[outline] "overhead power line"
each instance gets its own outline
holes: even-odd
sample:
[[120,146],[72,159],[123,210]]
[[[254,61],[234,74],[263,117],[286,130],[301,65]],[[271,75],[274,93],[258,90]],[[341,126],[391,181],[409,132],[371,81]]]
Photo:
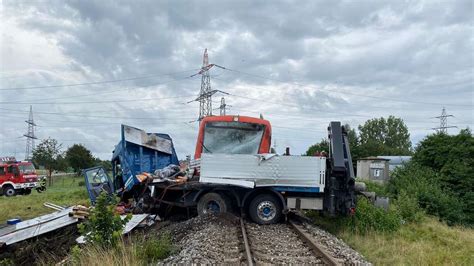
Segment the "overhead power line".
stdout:
[[321,110],[320,108],[314,107],[309,107],[302,105],[290,104],[265,100],[262,99],[245,96],[235,94],[231,93],[226,93],[230,96],[252,100],[261,102],[274,104],[282,106],[295,107],[303,109],[308,109],[323,113],[331,113],[349,116],[369,117],[373,116],[355,114],[353,113],[347,113],[332,111]]
[[129,81],[154,78],[161,76],[167,76],[184,73],[198,70],[200,69],[189,69],[191,70],[187,70],[176,72],[170,73],[160,74],[145,76],[135,77],[120,79],[115,79],[99,81],[92,82],[74,83],[70,84],[52,85],[39,86],[23,87],[0,88],[0,90],[21,90],[44,89],[49,88],[72,87],[78,86],[93,85],[97,85],[102,84],[113,83]]
[[122,99],[110,100],[88,101],[82,101],[78,102],[74,101],[68,102],[0,102],[0,104],[16,104],[14,105],[21,104],[27,104],[42,105],[46,104],[50,105],[77,104],[85,104],[106,103],[115,103],[134,102],[151,101],[169,99],[183,98],[187,98],[192,96],[194,95],[182,95],[181,96],[165,97],[151,98],[129,99]]
[[250,76],[256,77],[262,79],[274,81],[282,83],[291,84],[301,87],[307,87],[330,92],[335,93],[350,95],[361,97],[379,99],[390,101],[419,104],[436,105],[444,105],[463,106],[472,107],[472,105],[439,103],[429,102],[414,101],[394,98],[392,97],[386,97],[376,96],[364,94],[360,94],[348,92],[335,91],[333,90],[317,87],[311,85],[303,84],[295,82],[289,82],[282,80],[249,73],[243,71],[227,68],[223,68],[225,70]]
[[[192,78],[188,76],[180,78],[171,80],[165,82],[155,83],[147,85],[143,85],[130,87],[121,89],[106,91],[101,91],[93,93],[88,94],[72,95],[65,96],[61,97],[45,98],[39,99],[35,99],[35,103],[37,103],[41,101],[50,100],[66,99],[93,96],[108,94],[124,91],[128,91],[128,90],[140,88],[144,88],[167,84],[184,80]],[[7,103],[11,103],[22,104],[22,101],[9,101],[7,102],[0,102],[0,104]]]
[[[80,117],[89,118],[107,118],[126,119],[135,119],[156,120],[160,120],[160,118],[158,117],[128,117],[112,116],[108,116],[88,115],[69,114],[65,113],[49,112],[44,112],[36,111],[36,113],[43,114],[51,115],[66,116]],[[1,110],[18,111],[20,110],[15,110],[3,108],[0,108]]]

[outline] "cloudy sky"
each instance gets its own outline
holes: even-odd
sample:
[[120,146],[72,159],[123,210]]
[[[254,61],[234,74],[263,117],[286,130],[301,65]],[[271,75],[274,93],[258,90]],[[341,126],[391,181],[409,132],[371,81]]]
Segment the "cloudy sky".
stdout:
[[[58,1],[24,1],[2,0],[0,6],[1,28],[0,93],[0,156],[16,154],[17,158],[24,158],[26,125],[29,107],[33,107],[37,138],[53,137],[63,144],[64,149],[75,143],[82,143],[101,159],[109,159],[114,146],[120,138],[120,124],[127,124],[150,131],[171,134],[180,158],[193,153],[197,127],[198,103],[186,103],[197,96],[200,86],[200,76],[190,77],[201,67],[203,50],[208,48],[210,61],[229,69],[211,69],[211,87],[230,93],[224,97],[230,106],[228,113],[255,116],[261,114],[273,124],[273,140],[279,153],[288,145],[295,154],[303,153],[307,147],[325,137],[328,122],[337,120],[355,127],[370,118],[394,115],[403,119],[409,128],[412,142],[416,143],[438,126],[440,121],[432,117],[440,116],[443,105],[454,116],[448,119],[449,125],[457,125],[449,133],[457,133],[459,128],[474,127],[473,104],[474,13],[472,1],[211,1]],[[218,108],[222,94],[214,97],[213,107]]]

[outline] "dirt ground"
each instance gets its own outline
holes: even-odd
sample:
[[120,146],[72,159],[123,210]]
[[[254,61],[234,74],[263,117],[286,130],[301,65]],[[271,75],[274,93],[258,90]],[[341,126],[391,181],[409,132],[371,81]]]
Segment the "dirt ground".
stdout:
[[67,256],[71,248],[76,244],[75,240],[79,235],[76,225],[70,225],[70,226],[63,228],[30,240],[20,242],[0,249],[0,266],[2,261],[6,264],[21,265],[27,265],[50,264],[61,261],[65,257]]

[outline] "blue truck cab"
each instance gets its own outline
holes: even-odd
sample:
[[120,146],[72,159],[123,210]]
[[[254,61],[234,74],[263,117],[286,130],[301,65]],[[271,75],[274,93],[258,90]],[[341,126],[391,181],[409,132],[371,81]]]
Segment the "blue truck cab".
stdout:
[[115,147],[111,160],[112,164],[112,178],[110,178],[107,172],[101,167],[95,167],[84,170],[85,179],[88,192],[92,203],[94,203],[97,196],[103,191],[110,193],[114,192],[122,197],[131,197],[132,195],[127,196],[126,193],[133,193],[134,187],[140,184],[140,180],[135,176],[144,172],[153,173],[155,170],[163,168],[171,164],[180,164],[171,138],[168,134],[154,133],[148,133],[143,130],[133,127],[125,125],[121,125],[121,140]]

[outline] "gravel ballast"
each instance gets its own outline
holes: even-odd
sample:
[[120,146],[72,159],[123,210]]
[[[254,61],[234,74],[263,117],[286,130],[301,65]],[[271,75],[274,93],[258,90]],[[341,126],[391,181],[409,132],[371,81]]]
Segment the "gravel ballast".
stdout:
[[[177,251],[159,264],[240,264],[245,262],[244,250],[241,237],[239,218],[232,216],[199,216],[182,222],[166,224],[159,230],[167,231],[171,234],[173,243]],[[261,225],[246,221],[246,228],[252,252],[257,264],[289,264],[293,265],[312,264],[321,264],[321,260],[313,255],[311,250],[287,224]],[[363,256],[337,237],[314,225],[304,223],[304,227],[328,253],[345,264],[360,265],[372,265]]]
[[238,262],[241,255],[238,234],[238,228],[234,221],[223,217],[205,216],[199,216],[183,222],[172,224],[165,228],[171,233],[173,240],[179,251],[161,262],[167,264],[221,264],[225,263]]
[[361,254],[353,249],[342,240],[333,235],[326,231],[314,225],[309,224],[305,222],[304,228],[313,236],[317,243],[324,247],[329,254],[333,257],[338,259],[344,262],[344,264],[369,265],[373,265],[365,259]]

